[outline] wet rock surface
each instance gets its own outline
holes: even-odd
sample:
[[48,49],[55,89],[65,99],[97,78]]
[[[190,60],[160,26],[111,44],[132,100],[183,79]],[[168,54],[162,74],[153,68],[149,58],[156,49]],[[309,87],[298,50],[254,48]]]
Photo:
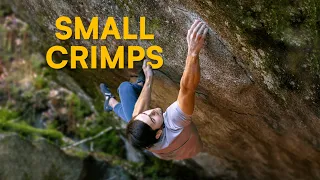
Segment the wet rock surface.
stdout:
[[[88,47],[92,45],[107,45],[112,55],[118,45],[138,45],[147,47],[153,44],[163,47],[164,66],[155,72],[152,106],[166,108],[176,100],[187,51],[186,33],[195,18],[201,18],[207,22],[210,28],[205,47],[200,55],[201,67],[201,82],[197,92],[195,113],[193,119],[198,129],[206,151],[215,158],[212,162],[221,166],[215,169],[225,169],[225,177],[247,179],[311,179],[320,178],[320,152],[319,131],[320,125],[319,96],[319,53],[317,41],[311,39],[319,39],[317,28],[319,24],[319,6],[318,1],[304,1],[300,4],[269,4],[263,1],[251,2],[232,1],[228,4],[211,1],[123,1],[119,0],[113,1],[98,0],[90,1],[69,1],[65,0],[51,1],[14,0],[9,3],[20,18],[28,22],[41,43],[39,48],[45,51],[53,45],[61,44],[67,47],[71,45],[82,45]],[[99,16],[101,21],[108,16],[114,16],[120,29],[122,29],[122,16],[128,16],[132,19],[130,26],[133,32],[138,32],[138,21],[140,16],[147,16],[147,32],[155,33],[155,41],[125,41],[109,39],[105,41],[77,40],[72,39],[62,42],[55,39],[55,20],[62,15],[71,17],[79,16],[86,21],[87,26],[92,16]],[[108,70],[101,69],[87,70],[64,70],[74,78],[89,96],[95,99],[95,104],[103,104],[98,89],[99,82],[106,82],[114,93],[121,82],[129,79],[130,74],[128,70]],[[311,24],[307,34],[303,25],[299,30],[308,37],[298,36],[296,22]],[[304,65],[303,58],[314,57]],[[271,16],[267,12],[267,8],[271,9]],[[303,16],[309,12],[313,16]],[[283,24],[274,24],[279,21]]]

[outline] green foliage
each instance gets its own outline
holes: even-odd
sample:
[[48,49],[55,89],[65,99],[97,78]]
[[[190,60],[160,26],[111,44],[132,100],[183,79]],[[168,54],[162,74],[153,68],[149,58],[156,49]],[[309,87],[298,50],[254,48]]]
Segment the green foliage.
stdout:
[[170,178],[175,179],[199,179],[199,175],[196,173],[194,169],[189,169],[188,167],[174,163],[173,161],[167,161],[163,160],[153,157],[145,157],[147,158],[144,164],[136,164],[140,169],[140,166],[142,170],[145,177],[152,177],[152,179],[166,179]]
[[166,176],[164,175],[170,174],[170,172],[174,166],[173,167],[173,162],[169,161],[165,161],[157,158],[151,158],[147,163],[143,165],[144,172],[143,173],[144,175],[153,177],[153,179],[157,179],[157,177]]
[[33,83],[34,87],[38,90],[42,89],[46,87],[47,87],[48,83],[47,84],[47,79],[46,79],[42,76],[38,76],[34,79]]
[[67,150],[69,154],[73,154],[72,155],[80,158],[83,159],[89,155],[89,152],[80,150]]
[[59,124],[57,120],[52,120],[51,122],[47,124],[47,129],[57,130],[56,129],[58,128]]
[[[24,41],[23,45],[18,48],[10,47],[10,51],[4,50],[0,52],[0,59],[7,59],[5,66],[9,71],[9,75],[6,79],[6,89],[0,89],[1,93],[8,94],[6,107],[16,110],[14,112],[7,109],[0,109],[0,131],[7,132],[16,132],[22,136],[33,139],[42,138],[42,137],[52,141],[58,141],[61,146],[63,134],[56,129],[69,133],[69,135],[78,139],[84,139],[97,134],[106,128],[114,124],[113,117],[109,113],[104,113],[95,118],[92,114],[91,108],[86,101],[80,98],[74,92],[65,98],[65,94],[59,94],[57,98],[50,99],[57,111],[53,110],[52,113],[48,111],[48,103],[50,89],[57,88],[57,84],[48,82],[55,79],[58,71],[44,67],[45,62],[43,57],[39,53],[35,53],[34,46],[31,41]],[[124,156],[125,151],[122,140],[119,138],[117,130],[113,130],[90,142],[85,144],[89,147],[91,142],[94,143],[94,150],[117,155]],[[93,81],[85,81],[82,85],[88,83],[88,87],[93,89],[83,89],[89,93],[95,93],[94,97],[101,96],[100,92],[96,88]],[[48,126],[47,129],[40,129],[30,126],[35,123],[43,115]],[[23,41],[31,37],[30,33],[27,33],[26,36],[22,36],[20,31],[15,37]],[[0,28],[0,38],[4,37],[8,31],[1,26],[2,22],[0,18]],[[80,157],[85,157],[89,153],[77,150],[76,155]],[[58,112],[60,107],[68,110],[67,114]],[[100,109],[101,105],[101,100],[94,102]],[[7,47],[8,43],[2,39],[0,41]],[[25,53],[20,53],[21,48]],[[67,132],[72,125],[70,132]]]
[[4,16],[4,14],[12,13],[12,11],[10,7],[2,4],[1,6],[0,4],[0,17]]
[[34,53],[33,53],[29,59],[30,59],[29,62],[30,60],[33,69],[37,70],[41,70],[41,66],[44,65],[44,60],[42,56],[40,55],[42,54]]
[[79,98],[76,94],[72,93],[66,99],[67,104],[69,108],[70,113],[72,113],[76,119],[81,120],[83,121],[84,117],[91,114],[91,110],[88,104],[84,101]]
[[0,120],[0,129],[3,131],[16,132],[21,135],[24,136],[41,136],[48,139],[49,140],[53,140],[51,141],[58,140],[61,144],[62,138],[63,136],[61,132],[55,130],[49,129],[41,129],[35,128],[31,126],[24,122],[18,122],[20,123],[12,122],[8,121],[2,118]]
[[[97,138],[92,141],[85,144],[89,147],[91,142],[94,143],[94,147],[95,151],[102,151],[113,155],[124,156],[125,151],[123,148],[123,143],[118,134],[116,130],[112,130]],[[113,119],[111,115],[107,113],[103,113],[94,120],[88,120],[84,122],[81,126],[77,128],[76,132],[76,136],[80,138],[81,139],[85,139],[85,138],[94,136],[105,129],[113,124],[114,124]]]
[[14,119],[18,117],[18,113],[5,108],[1,108],[0,111],[0,118],[4,120],[9,120]]
[[124,153],[122,149],[120,147],[122,146],[122,142],[118,135],[116,131],[113,130],[109,132],[98,138],[93,141],[94,144],[96,149],[101,149],[101,151],[106,152],[112,155],[116,155],[120,156]]
[[56,70],[55,70],[51,68],[43,68],[42,70],[43,76],[49,78],[47,79],[53,80],[56,76],[56,72],[57,74]]

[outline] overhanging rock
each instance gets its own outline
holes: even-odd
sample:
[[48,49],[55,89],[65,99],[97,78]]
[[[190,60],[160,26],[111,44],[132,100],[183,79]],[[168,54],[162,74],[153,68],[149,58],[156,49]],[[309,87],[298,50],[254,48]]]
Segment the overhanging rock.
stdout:
[[[200,18],[206,21],[210,27],[205,47],[200,55],[201,67],[201,82],[197,91],[196,108],[193,120],[197,127],[207,152],[221,160],[221,164],[237,171],[237,178],[254,179],[307,179],[320,178],[320,152],[319,129],[320,125],[319,100],[319,75],[316,67],[320,65],[316,59],[305,64],[306,70],[301,69],[302,65],[300,59],[307,58],[314,51],[303,52],[304,47],[314,49],[319,46],[316,42],[309,47],[308,42],[319,38],[315,30],[301,31],[306,37],[298,36],[294,29],[298,28],[290,22],[300,17],[296,9],[302,9],[300,13],[313,13],[313,9],[307,4],[279,4],[275,2],[275,6],[270,6],[272,14],[268,14],[269,4],[263,1],[241,3],[237,1],[232,1],[228,4],[214,1],[151,1],[147,0],[137,1],[125,1],[119,0],[111,1],[99,0],[87,1],[83,0],[75,1],[59,0],[55,1],[14,0],[8,1],[18,15],[28,23],[36,34],[44,54],[51,45],[62,44],[66,47],[73,45],[82,45],[88,47],[92,45],[107,45],[113,53],[118,45],[138,45],[145,47],[152,45],[160,45],[163,49],[164,66],[155,72],[155,79],[152,100],[152,106],[165,108],[176,100],[187,51],[186,36],[187,31],[194,19]],[[55,39],[55,20],[62,15],[71,17],[78,16],[86,20],[87,26],[92,16],[98,16],[102,19],[112,15],[119,20],[128,15],[133,20],[130,25],[133,31],[138,31],[138,21],[140,16],[147,16],[147,31],[155,33],[155,41],[116,41],[111,39],[104,41],[82,40],[69,40],[61,43]],[[90,96],[99,102],[98,83],[106,82],[115,94],[118,85],[123,81],[128,80],[131,72],[127,70],[66,70]],[[314,17],[310,15],[298,22],[309,22],[317,28],[319,23],[317,10]],[[274,24],[272,19],[279,20],[282,24]],[[316,50],[314,56],[319,59],[319,55]],[[289,23],[280,21],[287,18]]]

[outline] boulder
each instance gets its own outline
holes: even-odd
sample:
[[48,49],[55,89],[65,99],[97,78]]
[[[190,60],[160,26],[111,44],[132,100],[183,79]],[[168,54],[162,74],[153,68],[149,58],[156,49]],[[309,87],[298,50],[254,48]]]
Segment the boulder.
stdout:
[[[226,174],[232,170],[231,177],[246,179],[313,179],[320,178],[320,130],[320,119],[319,102],[320,97],[319,54],[319,0],[303,1],[262,1],[219,1],[203,0],[192,1],[172,0],[156,1],[144,0],[96,0],[90,1],[58,0],[54,1],[14,0],[5,0],[0,3],[9,4],[18,16],[29,23],[39,42],[39,47],[45,54],[49,47],[59,44],[68,47],[75,44],[88,47],[106,45],[113,55],[118,45],[138,45],[146,48],[153,44],[163,47],[164,66],[156,71],[152,99],[152,106],[166,108],[177,99],[179,82],[183,72],[187,51],[186,34],[194,19],[199,18],[207,22],[210,28],[205,46],[200,55],[201,67],[201,82],[197,91],[195,112],[193,118],[205,147],[205,151],[211,155],[217,164],[228,168],[213,167],[226,170]],[[127,16],[131,17],[130,26],[133,32],[137,32],[140,16],[147,16],[147,32],[155,33],[155,39],[151,41],[128,41],[109,39],[102,41],[70,39],[66,41],[60,41],[55,38],[55,20],[62,15],[70,17],[81,16],[87,26],[93,16],[98,16],[100,20],[112,15],[117,20],[119,29],[122,29],[121,17]],[[121,70],[114,69],[72,70],[63,69],[76,80],[81,88],[102,107],[103,100],[99,92],[98,86],[100,82],[106,82],[114,93],[121,82],[129,79],[131,74],[127,69]]]
[[18,179],[63,179],[67,180],[72,179],[79,179],[83,166],[82,162],[79,158],[71,157],[63,153],[61,150],[54,146],[43,141],[38,142],[33,144],[28,141],[23,139],[17,135],[1,134],[0,139],[0,156],[1,162],[0,173],[0,179]]
[[57,180],[68,180],[77,179],[81,180],[92,179],[106,179],[110,178],[121,179],[130,179],[129,175],[119,166],[113,166],[105,161],[98,160],[91,156],[89,156],[84,159],[72,156],[66,154],[56,146],[53,145],[44,140],[33,142],[26,140],[15,134],[0,134],[0,161],[2,162],[0,165],[0,180],[7,180],[13,179],[17,180],[34,179]]

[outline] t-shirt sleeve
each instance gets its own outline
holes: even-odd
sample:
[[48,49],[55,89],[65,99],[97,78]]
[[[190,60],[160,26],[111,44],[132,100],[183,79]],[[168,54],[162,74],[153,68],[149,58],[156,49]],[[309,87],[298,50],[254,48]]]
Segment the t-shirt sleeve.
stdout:
[[179,106],[177,101],[176,101],[167,108],[166,113],[167,118],[164,119],[168,122],[165,122],[165,123],[167,127],[168,128],[173,130],[177,130],[183,128],[191,123],[191,115],[188,115],[183,112]]

